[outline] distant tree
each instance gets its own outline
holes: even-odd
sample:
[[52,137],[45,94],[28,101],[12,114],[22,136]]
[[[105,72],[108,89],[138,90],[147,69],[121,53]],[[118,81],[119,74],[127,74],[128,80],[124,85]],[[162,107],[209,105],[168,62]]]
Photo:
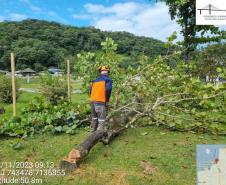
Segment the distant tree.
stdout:
[[45,68],[42,64],[38,63],[34,63],[33,66],[34,66],[34,70],[37,72],[39,72],[45,70]]
[[[195,0],[161,0],[159,1],[164,1],[169,8],[169,12],[172,20],[174,20],[175,19],[180,26],[181,28],[181,32],[183,36],[184,55],[185,62],[186,61],[188,61],[189,57],[189,53],[195,50],[198,44],[201,44],[214,41],[220,41],[223,37],[226,34],[222,31],[220,31],[218,27],[212,26],[206,26],[196,25],[196,11],[195,4],[196,4]],[[211,34],[213,36],[208,36]]]
[[49,66],[58,66],[60,62],[64,61],[64,54],[61,49],[54,48],[52,45],[45,41],[41,41],[36,39],[28,39],[24,40],[19,40],[19,41],[12,44],[12,48],[16,55],[16,58],[17,64],[23,65],[22,64],[29,66],[38,70],[41,70],[41,66],[37,66],[38,63],[48,67]]

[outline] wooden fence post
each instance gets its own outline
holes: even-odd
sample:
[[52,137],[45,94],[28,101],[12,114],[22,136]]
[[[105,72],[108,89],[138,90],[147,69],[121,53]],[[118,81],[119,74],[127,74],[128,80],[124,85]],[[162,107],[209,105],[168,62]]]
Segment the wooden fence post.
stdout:
[[16,90],[15,75],[15,58],[14,53],[11,53],[11,66],[12,82],[12,90],[13,106],[13,116],[16,116]]
[[71,61],[67,60],[67,80],[68,94],[68,101],[71,102],[71,84],[70,69],[70,62]]

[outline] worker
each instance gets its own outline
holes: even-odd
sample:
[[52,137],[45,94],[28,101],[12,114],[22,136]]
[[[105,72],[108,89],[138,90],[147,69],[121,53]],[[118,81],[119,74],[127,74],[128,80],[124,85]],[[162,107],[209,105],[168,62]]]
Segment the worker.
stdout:
[[91,131],[94,132],[97,130],[106,130],[105,119],[106,121],[106,114],[108,110],[109,106],[109,102],[111,94],[112,88],[112,81],[109,77],[110,68],[106,65],[104,65],[98,68],[98,69],[101,75],[101,76],[95,79],[92,83],[90,87],[91,107],[92,116],[92,120]]

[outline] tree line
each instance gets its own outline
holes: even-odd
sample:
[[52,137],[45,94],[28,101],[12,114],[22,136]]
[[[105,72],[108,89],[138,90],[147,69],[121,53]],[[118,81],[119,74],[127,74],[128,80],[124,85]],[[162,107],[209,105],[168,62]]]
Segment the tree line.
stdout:
[[60,66],[65,57],[74,56],[78,53],[82,52],[99,50],[101,47],[101,42],[105,40],[108,37],[112,37],[118,45],[117,53],[127,56],[132,56],[132,58],[142,52],[151,57],[155,57],[160,54],[165,54],[166,50],[163,42],[156,39],[144,37],[139,37],[127,32],[107,32],[91,27],[82,27],[82,28],[59,24],[60,23],[30,19],[18,22],[5,21],[0,23],[0,69],[9,69],[9,52],[14,51],[17,58],[17,68],[22,69],[29,67],[34,69],[40,71],[50,66]]

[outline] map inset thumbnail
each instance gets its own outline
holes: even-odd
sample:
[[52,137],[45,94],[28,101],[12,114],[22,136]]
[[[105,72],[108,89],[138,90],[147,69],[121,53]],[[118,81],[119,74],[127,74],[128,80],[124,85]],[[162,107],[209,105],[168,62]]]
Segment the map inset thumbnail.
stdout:
[[197,185],[226,185],[226,145],[197,145]]

